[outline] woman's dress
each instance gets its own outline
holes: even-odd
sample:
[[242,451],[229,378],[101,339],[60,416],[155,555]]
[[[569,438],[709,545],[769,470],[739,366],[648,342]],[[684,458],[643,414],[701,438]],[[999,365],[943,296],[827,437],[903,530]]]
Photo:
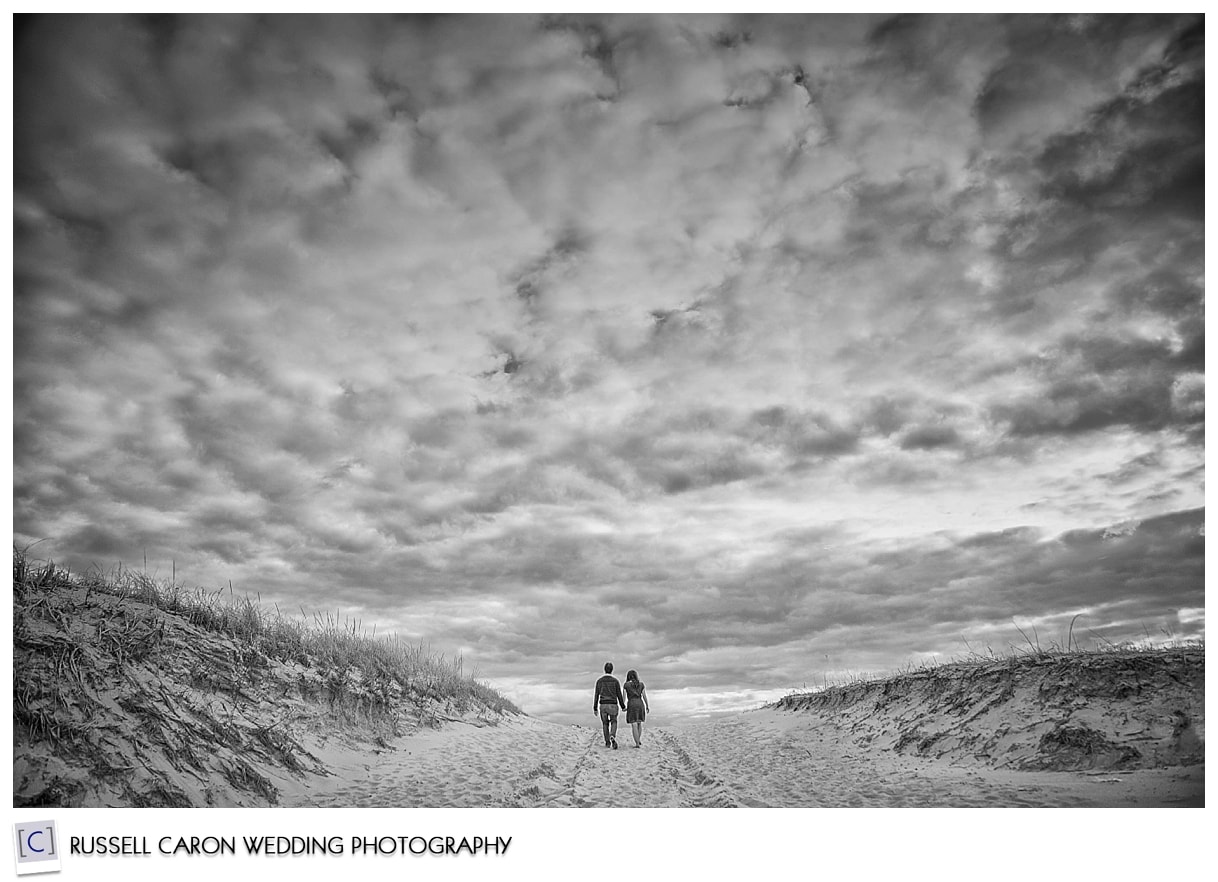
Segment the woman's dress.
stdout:
[[624,685],[627,699],[626,718],[627,723],[644,722],[645,718],[645,707],[642,695],[645,685],[640,681],[631,681],[627,680]]

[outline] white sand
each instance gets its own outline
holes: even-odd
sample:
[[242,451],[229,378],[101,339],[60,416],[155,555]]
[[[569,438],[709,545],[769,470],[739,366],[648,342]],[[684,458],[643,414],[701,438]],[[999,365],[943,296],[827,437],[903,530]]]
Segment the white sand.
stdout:
[[783,806],[1162,806],[1203,804],[1204,765],[1118,772],[1027,772],[956,763],[946,759],[903,756],[888,749],[860,747],[835,727],[817,723],[812,714],[769,710],[749,712],[711,724],[646,729],[643,749],[634,748],[628,730],[619,731],[619,750],[605,748],[598,728],[559,725],[525,717],[508,719],[494,727],[459,723],[405,737],[378,753],[319,747],[314,752],[334,774],[279,781],[282,805],[387,807],[510,806],[686,807]]

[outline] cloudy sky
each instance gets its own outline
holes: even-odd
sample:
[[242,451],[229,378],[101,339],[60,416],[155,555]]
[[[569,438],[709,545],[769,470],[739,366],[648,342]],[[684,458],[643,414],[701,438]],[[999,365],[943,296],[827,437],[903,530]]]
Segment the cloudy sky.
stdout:
[[1023,644],[1017,625],[1046,644],[1073,636],[1085,645],[1204,634],[1203,25],[1200,17],[816,17],[192,18],[19,19],[15,38],[14,325],[14,540],[73,568],[139,566],[209,588],[228,584],[287,610],[328,610],[452,653],[539,717],[590,723],[591,685],[606,658],[641,671],[661,723],[759,702],[838,678]]

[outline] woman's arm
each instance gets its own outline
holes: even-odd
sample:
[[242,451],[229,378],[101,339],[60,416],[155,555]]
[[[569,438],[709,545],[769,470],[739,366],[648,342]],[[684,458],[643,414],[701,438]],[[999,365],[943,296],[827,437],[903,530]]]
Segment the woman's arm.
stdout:
[[640,696],[643,700],[646,712],[650,713],[650,710],[646,692],[645,686],[640,687]]

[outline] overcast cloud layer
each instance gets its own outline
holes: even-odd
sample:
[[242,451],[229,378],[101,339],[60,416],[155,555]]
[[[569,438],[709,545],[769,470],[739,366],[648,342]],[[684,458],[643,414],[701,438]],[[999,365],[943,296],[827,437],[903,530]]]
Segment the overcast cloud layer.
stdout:
[[1129,17],[519,18],[58,18],[18,21],[15,54],[14,540],[72,567],[142,565],[204,587],[228,583],[288,610],[326,608],[454,653],[536,715],[590,722],[591,684],[607,657],[649,682],[658,719],[752,705],[806,684],[1024,642],[1014,624],[1048,641],[1097,643],[1204,634],[1203,25],[1200,17]]

